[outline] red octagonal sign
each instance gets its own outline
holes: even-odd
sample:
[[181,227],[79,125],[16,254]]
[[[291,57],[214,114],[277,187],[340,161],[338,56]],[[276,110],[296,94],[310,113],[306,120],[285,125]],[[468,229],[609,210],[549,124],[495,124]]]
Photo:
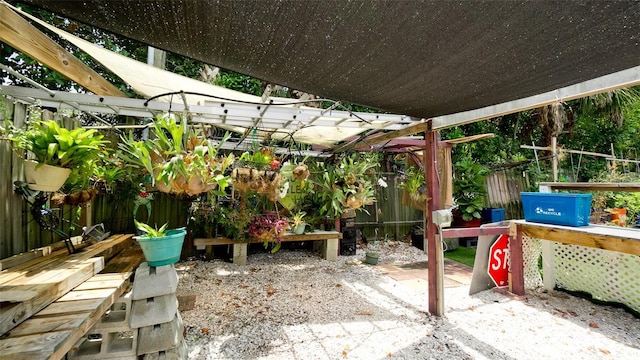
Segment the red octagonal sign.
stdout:
[[508,234],[501,234],[498,238],[491,246],[489,250],[489,254],[488,273],[492,280],[493,280],[497,287],[504,287],[508,285],[509,255],[508,247],[509,239]]

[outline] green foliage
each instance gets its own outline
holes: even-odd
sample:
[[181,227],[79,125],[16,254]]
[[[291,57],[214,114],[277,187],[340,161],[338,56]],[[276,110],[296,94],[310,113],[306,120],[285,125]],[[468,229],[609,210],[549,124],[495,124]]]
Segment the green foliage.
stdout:
[[453,195],[460,214],[465,221],[469,221],[475,218],[481,218],[481,212],[484,206],[486,194],[485,180],[489,170],[468,157],[457,162],[454,167],[455,177],[453,183]]
[[[622,208],[627,209],[627,224],[631,225],[636,224],[640,213],[640,192],[622,192],[603,191],[599,192],[594,192],[592,196],[592,208],[599,210],[609,208]],[[608,182],[619,183],[640,182],[640,173],[631,173],[619,174],[615,168],[603,172],[596,178],[594,182]]]
[[96,130],[80,128],[69,130],[61,126],[55,121],[44,121],[36,120],[29,122],[27,129],[18,129],[11,125],[10,138],[18,150],[25,150],[32,154],[39,163],[68,168],[77,167],[85,163],[92,163],[106,153],[105,145],[109,142],[104,140],[102,135],[97,134]]
[[332,217],[339,217],[345,209],[356,209],[367,212],[363,205],[371,205],[375,200],[374,181],[375,170],[379,164],[379,155],[374,153],[354,153],[350,154],[341,154],[337,160],[337,165],[326,162],[316,162],[321,177],[313,181],[319,188],[315,191],[319,196],[319,202],[323,204],[320,209],[320,214]]
[[263,82],[249,76],[226,70],[221,70],[218,76],[215,80],[215,85],[253,95],[261,96],[263,91]]
[[166,223],[158,229],[157,227],[155,228],[150,226],[150,225],[140,222],[139,222],[135,219],[134,218],[134,222],[137,229],[145,233],[144,237],[153,238],[158,238],[166,236],[166,229],[168,225],[167,223]]
[[11,121],[5,120],[2,136],[12,141],[14,150],[22,157],[27,158],[33,157],[38,163],[67,168],[71,169],[71,173],[65,183],[62,190],[66,193],[70,193],[89,188],[91,178],[97,165],[108,153],[107,145],[109,141],[103,139],[103,135],[98,134],[94,129],[77,128],[69,130],[52,120],[44,121],[40,120],[40,108],[30,108],[30,119],[26,128],[16,128]]
[[218,209],[217,220],[221,230],[223,231],[223,235],[234,240],[241,240],[241,241],[249,239],[248,232],[249,225],[254,217],[259,214],[259,208],[255,206],[247,205],[246,200],[239,202],[235,202],[227,206],[222,206]]
[[426,183],[423,170],[417,167],[413,166],[408,166],[405,171],[405,178],[403,183],[398,186],[398,187],[406,190],[411,198],[416,201],[422,201],[426,200]]
[[302,211],[298,211],[291,217],[289,223],[290,221],[291,228],[295,228],[305,223],[304,217],[306,216],[306,212]]

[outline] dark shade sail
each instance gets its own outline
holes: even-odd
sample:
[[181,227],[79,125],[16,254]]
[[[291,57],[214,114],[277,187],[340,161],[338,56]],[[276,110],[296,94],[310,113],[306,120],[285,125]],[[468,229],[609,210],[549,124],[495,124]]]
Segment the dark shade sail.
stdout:
[[81,21],[153,46],[271,82],[325,97],[368,106],[386,111],[427,118],[484,107],[538,94],[640,65],[640,1],[286,1],[153,1],[143,0],[114,1],[96,0],[74,1],[30,0],[26,1],[67,17]]

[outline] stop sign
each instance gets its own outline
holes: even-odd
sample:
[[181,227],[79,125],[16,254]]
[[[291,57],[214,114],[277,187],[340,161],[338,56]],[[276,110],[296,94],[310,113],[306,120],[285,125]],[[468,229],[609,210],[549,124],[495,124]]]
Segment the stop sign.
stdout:
[[489,254],[488,273],[492,280],[493,280],[497,287],[504,287],[508,285],[509,255],[508,247],[509,239],[508,234],[501,234],[498,238],[491,246],[489,250]]

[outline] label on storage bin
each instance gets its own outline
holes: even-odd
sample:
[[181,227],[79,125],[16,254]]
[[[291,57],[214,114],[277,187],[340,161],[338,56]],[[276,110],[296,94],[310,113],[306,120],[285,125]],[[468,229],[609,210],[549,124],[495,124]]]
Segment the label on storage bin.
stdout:
[[540,215],[554,216],[558,216],[558,217],[562,216],[562,212],[560,211],[555,211],[555,209],[553,208],[544,209],[540,207],[536,207],[535,212]]

